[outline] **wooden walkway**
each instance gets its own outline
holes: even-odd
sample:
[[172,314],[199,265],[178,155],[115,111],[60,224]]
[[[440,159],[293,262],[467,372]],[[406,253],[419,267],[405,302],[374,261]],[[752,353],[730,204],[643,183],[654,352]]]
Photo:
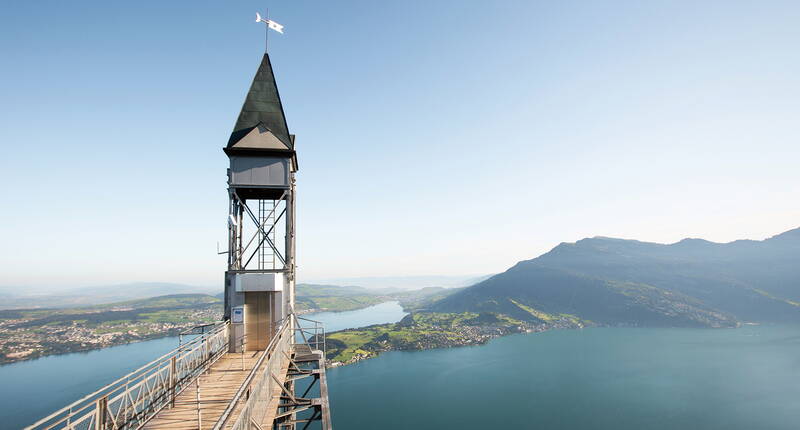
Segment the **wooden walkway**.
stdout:
[[212,429],[232,398],[256,363],[261,351],[251,351],[243,353],[228,353],[222,357],[205,373],[198,378],[197,383],[193,383],[177,396],[174,407],[167,407],[145,425],[144,429],[193,430],[201,430]]
[[[252,393],[253,397],[242,396],[242,386],[264,352],[227,353],[220,358],[204,373],[177,395],[173,406],[168,406],[159,412],[142,427],[146,429],[185,430],[212,430],[228,409],[223,426],[225,430],[230,430],[239,419],[247,419],[251,421],[247,428],[271,429],[276,422],[284,425],[293,423],[301,424],[310,420],[321,421],[323,429],[331,429],[323,351],[313,351],[308,345],[288,345],[292,352],[288,354],[281,347],[267,360],[263,360],[260,368],[256,369],[255,378],[249,381],[251,387],[265,387],[258,381],[268,381],[269,393]],[[309,398],[304,398],[282,388],[289,381],[303,380],[312,385],[318,383],[319,396],[313,395]],[[228,410],[234,397],[240,400]],[[274,374],[270,372],[270,368],[274,369]]]

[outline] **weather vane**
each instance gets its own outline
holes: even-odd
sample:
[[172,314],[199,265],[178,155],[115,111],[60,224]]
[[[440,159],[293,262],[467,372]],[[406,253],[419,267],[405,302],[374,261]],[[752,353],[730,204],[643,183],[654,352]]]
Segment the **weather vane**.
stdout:
[[[256,12],[256,23],[261,22],[266,23],[265,34],[265,52],[269,51],[268,50],[268,40],[269,28],[283,34],[283,30],[284,26],[278,23],[267,18],[266,19],[261,17],[260,13]],[[264,14],[268,16],[268,10]]]

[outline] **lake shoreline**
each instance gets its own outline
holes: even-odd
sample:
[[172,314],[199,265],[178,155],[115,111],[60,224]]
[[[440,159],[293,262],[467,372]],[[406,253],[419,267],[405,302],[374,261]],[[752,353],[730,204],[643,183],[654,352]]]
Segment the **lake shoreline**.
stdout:
[[89,353],[115,347],[134,344],[173,337],[178,337],[184,329],[176,329],[165,332],[148,335],[142,337],[138,337],[124,341],[117,341],[117,339],[107,343],[75,346],[74,348],[62,351],[35,355],[35,352],[18,358],[7,359],[8,356],[4,357],[0,363],[0,367],[25,362],[34,361],[45,358],[62,356],[79,353]]
[[471,343],[449,344],[441,344],[418,348],[410,348],[406,349],[400,348],[388,348],[378,351],[373,355],[358,358],[344,362],[338,361],[326,361],[326,368],[335,368],[353,365],[371,359],[380,357],[383,353],[395,351],[418,352],[442,349],[447,349],[467,347],[473,347],[484,346],[495,339],[515,335],[541,333],[552,330],[552,327],[539,330],[528,329],[520,331],[513,331],[484,338],[478,339]]
[[[191,325],[183,325],[159,332],[142,335],[132,335],[128,334],[117,337],[104,339],[99,337],[97,343],[53,343],[59,346],[59,350],[48,349],[36,350],[24,355],[0,355],[0,367],[22,362],[33,361],[43,358],[61,356],[77,353],[87,353],[120,346],[179,336],[184,331]],[[356,309],[340,310],[310,309],[296,312],[301,316],[308,316],[321,313],[330,313],[342,315],[348,312],[354,312],[397,301],[389,299],[376,304],[369,304]]]
[[383,301],[377,303],[365,304],[362,306],[356,307],[349,309],[340,309],[318,308],[306,309],[295,312],[298,316],[303,315],[319,313],[340,313],[356,311],[365,309],[386,303],[392,302],[396,302],[396,300],[390,298]]
[[493,339],[512,334],[541,332],[557,328],[579,328],[586,327],[587,323],[573,317],[554,317],[548,320],[536,323],[518,320],[501,314],[464,312],[460,313],[440,313],[420,312],[406,315],[400,322],[375,325],[332,332],[326,335],[327,367],[339,367],[379,356],[386,351],[403,350],[413,351],[483,345]]
[[[399,347],[391,347],[391,344],[385,343],[380,348],[376,348],[369,354],[362,354],[345,361],[333,360],[326,360],[326,368],[335,368],[347,366],[378,357],[386,352],[395,351],[421,351],[456,348],[470,346],[483,346],[495,339],[518,334],[528,334],[541,333],[554,330],[582,330],[586,328],[649,329],[711,329],[715,330],[728,329],[737,329],[747,326],[757,326],[761,323],[741,323],[733,327],[679,327],[654,327],[630,325],[607,325],[591,323],[584,321],[577,322],[573,320],[561,320],[554,323],[542,324],[523,323],[519,326],[502,328],[490,324],[486,326],[490,331],[482,333],[465,332],[471,337],[461,342],[452,343],[452,339],[444,338],[442,342],[437,343],[435,337],[432,342],[416,347],[405,348]],[[330,335],[342,332],[355,332],[374,327],[370,326],[343,330],[327,334]],[[494,334],[490,330],[498,330]],[[389,325],[375,325],[375,327]]]

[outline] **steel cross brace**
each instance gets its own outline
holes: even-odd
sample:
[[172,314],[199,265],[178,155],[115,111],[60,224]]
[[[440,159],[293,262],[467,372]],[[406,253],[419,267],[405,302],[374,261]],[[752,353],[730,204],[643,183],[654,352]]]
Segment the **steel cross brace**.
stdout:
[[296,372],[293,374],[302,373],[311,373],[311,370],[302,369],[286,351],[283,351],[284,356],[289,362],[289,366],[288,371],[291,376],[292,372]]
[[304,398],[316,384],[319,379],[319,369],[303,369],[298,366],[290,356],[284,352],[284,354],[289,361],[289,366],[287,372],[287,382],[292,382],[306,378],[310,376],[314,376],[314,381],[311,382],[308,387],[300,398]]
[[[292,428],[295,423],[305,422],[306,424],[303,428],[307,428],[311,422],[321,420],[321,404],[314,402],[310,403],[301,405],[296,405],[285,403],[278,405],[279,408],[283,408],[287,407],[292,409],[290,409],[278,414],[275,419],[276,427],[287,427]],[[306,419],[300,419],[292,418],[295,414],[312,409],[312,415]]]
[[[268,234],[271,233],[277,223],[286,211],[285,208],[276,219],[268,232],[265,232],[264,227],[267,218],[273,214],[277,206],[274,207],[263,223],[260,222],[246,203],[236,194],[234,194],[241,205],[246,211],[255,225],[256,225],[259,231],[255,233],[246,246],[242,251],[243,254],[260,231],[264,235],[263,239],[259,243],[256,249],[264,243],[264,238],[284,265],[285,264],[285,260],[280,252],[271,240],[269,239]],[[284,192],[281,199],[287,194]],[[248,261],[248,263],[253,257],[252,255]]]
[[[263,244],[264,240],[268,243],[279,259],[285,266],[285,259],[272,241],[269,239],[268,234],[271,233],[277,223],[285,213],[286,209],[284,208],[280,215],[275,220],[268,232],[264,230],[266,219],[266,217],[264,223],[260,222],[246,203],[234,192],[233,194],[239,203],[246,211],[248,215],[256,226],[257,226],[258,230],[248,242],[246,246],[242,250],[240,254],[243,254],[249,247],[259,232],[263,234],[263,238],[259,243],[256,249]],[[242,267],[245,267],[257,252],[256,250]],[[277,206],[275,206],[270,213],[267,218],[273,214],[277,208]],[[283,200],[287,193],[285,190],[279,200]],[[239,255],[239,261],[241,264],[241,255]]]
[[[283,393],[280,397],[280,402],[277,407],[284,410],[277,414],[275,418],[276,428],[296,428],[295,424],[305,423],[302,429],[306,429],[313,421],[322,421],[322,405],[318,399],[310,398],[306,397],[311,390],[315,387],[320,379],[320,373],[319,369],[309,369],[301,367],[292,357],[291,355],[284,351],[283,353],[285,357],[289,362],[286,382],[292,382],[312,376],[314,381],[310,382],[304,393],[300,397],[296,396],[289,390],[282,386]],[[312,415],[308,418],[297,419],[295,414],[312,409]]]
[[[261,247],[265,240],[270,244],[271,248],[275,251],[276,255],[281,261],[285,266],[285,261],[280,253],[276,248],[273,242],[269,239],[268,234],[271,233],[277,223],[283,216],[286,212],[285,207],[275,220],[273,224],[260,241],[251,255],[246,262],[243,267],[246,267],[255,256],[258,252],[259,247]],[[245,246],[245,251],[247,248]],[[260,230],[263,232],[263,229]]]

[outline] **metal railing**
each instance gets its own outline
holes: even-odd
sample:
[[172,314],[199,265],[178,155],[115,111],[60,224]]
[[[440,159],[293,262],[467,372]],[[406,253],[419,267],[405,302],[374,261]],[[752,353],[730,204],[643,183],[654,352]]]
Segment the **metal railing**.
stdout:
[[[230,429],[235,430],[260,430],[267,412],[272,408],[277,408],[277,403],[271,406],[272,394],[279,386],[283,391],[282,373],[292,354],[292,347],[298,343],[309,346],[314,349],[324,348],[324,330],[321,322],[298,317],[292,314],[283,321],[272,340],[212,430]],[[233,413],[240,402],[243,403],[232,425],[228,424],[233,418]],[[312,327],[301,327],[301,321],[314,323]],[[303,340],[302,344],[298,340],[298,333]]]
[[[299,343],[300,341],[315,350],[321,350],[326,355],[325,330],[322,322],[301,317],[295,316],[295,321],[296,323],[294,327],[295,333],[295,343]],[[311,323],[311,325],[306,325],[304,328],[301,322]],[[300,339],[296,338],[299,334]]]
[[[263,355],[264,363],[260,366],[254,368],[253,378],[247,381],[247,385],[242,385],[245,401],[230,429],[234,430],[247,429],[260,429],[260,425],[269,409],[272,398],[271,394],[279,382],[278,377],[291,352],[289,324],[284,324]],[[226,420],[221,418],[213,429],[220,429],[224,428]],[[234,407],[242,397],[237,394],[230,405]]]
[[189,337],[204,334],[210,333],[216,331],[223,322],[215,322],[213,323],[203,324],[194,326],[179,333],[179,346],[183,345],[184,337]]
[[38,421],[25,429],[38,430],[60,429],[79,430],[133,429],[141,426],[166,406],[172,404],[179,393],[191,384],[193,380],[211,366],[216,360],[227,352],[229,327],[227,323],[219,323],[214,327],[159,358],[98,390]]

